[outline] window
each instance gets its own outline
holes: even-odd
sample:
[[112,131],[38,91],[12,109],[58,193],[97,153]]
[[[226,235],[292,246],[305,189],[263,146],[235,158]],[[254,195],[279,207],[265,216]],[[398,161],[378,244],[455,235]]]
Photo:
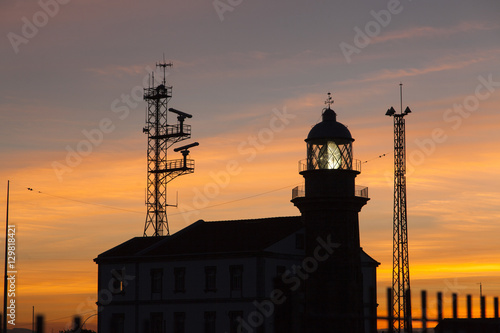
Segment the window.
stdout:
[[339,169],[342,161],[341,157],[341,153],[339,148],[336,143],[332,141],[329,141],[321,147],[319,153],[318,164],[320,169]]
[[233,291],[241,291],[242,289],[242,278],[243,266],[241,265],[233,265],[235,266],[230,266],[230,290]]
[[150,332],[153,333],[163,333],[163,313],[159,312],[154,312],[150,314],[150,318],[151,328]]
[[125,319],[125,315],[122,313],[113,313],[111,317],[111,326],[110,333],[124,333],[124,327],[125,327],[124,323]]
[[151,269],[151,293],[162,293],[163,270],[161,269]]
[[204,332],[207,333],[216,333],[216,312],[212,311],[207,311],[204,316],[205,318],[204,325],[205,329]]
[[205,292],[210,291],[216,291],[216,267],[214,266],[206,266],[205,269]]
[[241,332],[241,328],[239,331],[240,322],[242,321],[243,313],[242,311],[231,311],[228,313],[229,317],[229,326],[230,328],[229,333],[236,333]]
[[183,267],[175,267],[174,270],[174,292],[185,292],[185,268]]
[[298,249],[303,250],[305,247],[305,239],[304,234],[300,233],[299,233],[295,235],[295,245],[296,249]]
[[185,333],[185,318],[186,316],[184,312],[175,312],[174,315],[174,333]]

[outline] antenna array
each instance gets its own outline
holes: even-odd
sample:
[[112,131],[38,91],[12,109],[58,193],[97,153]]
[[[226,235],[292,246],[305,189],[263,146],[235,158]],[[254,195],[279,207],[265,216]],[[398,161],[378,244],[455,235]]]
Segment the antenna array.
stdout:
[[[173,144],[191,138],[191,126],[184,123],[185,119],[193,116],[172,108],[168,109],[168,103],[172,96],[172,86],[166,85],[166,68],[173,65],[164,61],[155,65],[162,70],[163,77],[161,82],[157,86],[154,77],[154,73],[152,73],[149,87],[144,89],[144,99],[147,103],[146,124],[142,131],[148,135],[147,162],[147,180],[146,199],[147,213],[143,236],[161,236],[170,235],[166,210],[167,206],[177,206],[167,204],[167,183],[179,176],[194,172],[194,160],[188,158],[189,148],[199,145],[196,143],[174,149],[182,153],[182,159],[167,160],[167,151]],[[167,111],[177,114],[177,124],[169,125],[167,121]]]

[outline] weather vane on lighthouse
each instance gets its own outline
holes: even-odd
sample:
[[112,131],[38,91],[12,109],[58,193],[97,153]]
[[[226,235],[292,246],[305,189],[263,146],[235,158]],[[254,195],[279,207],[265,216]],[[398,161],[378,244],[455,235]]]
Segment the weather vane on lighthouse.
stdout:
[[328,104],[328,109],[330,109],[332,104],[334,103],[334,101],[332,97],[331,98],[331,93],[329,92],[327,93],[328,97],[327,100],[324,102],[327,106]]

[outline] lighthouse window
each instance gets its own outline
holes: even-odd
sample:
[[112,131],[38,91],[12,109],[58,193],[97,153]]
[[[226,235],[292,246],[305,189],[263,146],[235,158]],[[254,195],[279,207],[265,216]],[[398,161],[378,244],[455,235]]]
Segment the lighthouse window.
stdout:
[[349,142],[340,143],[335,141],[319,140],[315,142],[308,143],[307,150],[307,165],[301,166],[302,170],[333,169],[352,170],[353,165],[352,150],[352,144]]
[[339,169],[341,165],[341,154],[338,146],[332,141],[328,141],[326,144],[321,147],[319,152],[318,161],[319,169]]

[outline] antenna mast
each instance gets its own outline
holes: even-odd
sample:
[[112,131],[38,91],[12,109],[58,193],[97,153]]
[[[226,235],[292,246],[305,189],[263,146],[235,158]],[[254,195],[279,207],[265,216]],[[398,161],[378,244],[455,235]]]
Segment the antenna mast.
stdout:
[[402,102],[402,83],[400,83],[400,113],[396,113],[395,109],[392,106],[385,114],[394,118],[394,200],[393,223],[393,268],[392,285],[393,293],[392,306],[394,319],[393,324],[394,332],[412,332],[411,298],[410,289],[408,248],[407,221],[406,175],[406,156],[405,121],[404,117],[412,112],[407,106],[403,113]]
[[[172,96],[172,86],[166,86],[166,68],[173,65],[164,61],[156,64],[156,67],[162,69],[163,77],[160,84],[156,85],[153,72],[148,88],[144,89],[144,99],[147,103],[146,125],[142,131],[148,135],[147,162],[147,178],[146,201],[147,213],[143,236],[161,236],[170,234],[166,211],[167,203],[167,183],[181,175],[194,172],[194,160],[186,158],[189,154],[188,148],[199,145],[197,143],[174,149],[182,153],[183,159],[167,160],[167,149],[177,142],[191,138],[191,126],[184,124],[185,118],[191,118],[191,115],[168,107],[168,102]],[[169,125],[167,121],[167,110],[176,113],[178,122],[174,125]]]

